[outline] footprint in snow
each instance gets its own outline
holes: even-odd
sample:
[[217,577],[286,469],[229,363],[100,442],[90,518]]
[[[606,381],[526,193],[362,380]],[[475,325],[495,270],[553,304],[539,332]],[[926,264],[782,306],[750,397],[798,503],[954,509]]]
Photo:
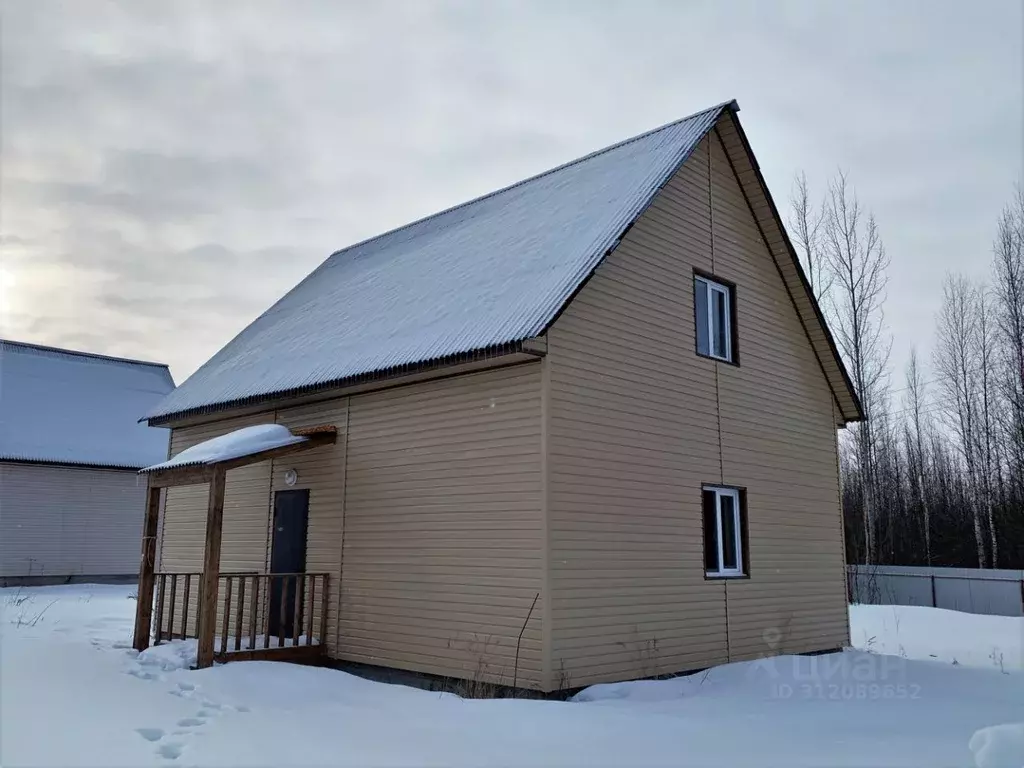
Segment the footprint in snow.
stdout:
[[178,682],[177,687],[169,692],[170,695],[188,699],[192,698],[196,690],[196,685],[185,682]]
[[151,681],[161,679],[156,673],[140,669],[130,669],[126,673],[142,680]]
[[203,701],[202,708],[194,715],[198,718],[207,718],[218,717],[222,715],[226,712],[233,712],[246,713],[251,711],[249,707],[245,706],[223,705],[208,701]]
[[159,756],[169,760],[176,760],[182,754],[183,748],[183,744],[176,742],[170,742],[161,746],[157,749],[157,753]]
[[151,742],[158,742],[164,735],[164,731],[159,728],[137,728],[136,731],[144,740]]
[[189,718],[183,718],[177,721],[177,727],[186,728],[196,727],[204,725],[206,721],[204,719],[197,717],[191,717]]

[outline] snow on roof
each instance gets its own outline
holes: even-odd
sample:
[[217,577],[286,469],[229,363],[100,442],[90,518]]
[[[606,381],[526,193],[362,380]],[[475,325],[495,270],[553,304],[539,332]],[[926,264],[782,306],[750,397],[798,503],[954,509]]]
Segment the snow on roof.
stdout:
[[166,365],[0,340],[0,460],[13,460],[138,468],[167,457],[169,430],[147,427],[137,421],[175,386]]
[[264,451],[308,441],[309,437],[294,435],[286,426],[275,424],[263,424],[241,428],[232,432],[207,440],[184,450],[169,460],[146,467],[142,472],[147,472],[193,465],[206,465],[259,453]]
[[205,410],[210,407],[336,384],[354,377],[518,342],[540,334],[726,110],[737,107],[730,101],[472,201],[337,252],[224,347],[172,393],[148,412],[149,419]]

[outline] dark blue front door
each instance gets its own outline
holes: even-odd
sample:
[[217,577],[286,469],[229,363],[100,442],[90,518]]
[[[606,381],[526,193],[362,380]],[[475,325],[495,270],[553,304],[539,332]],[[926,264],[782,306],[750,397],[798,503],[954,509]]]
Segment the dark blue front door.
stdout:
[[[309,489],[277,491],[274,498],[274,519],[270,570],[272,574],[289,574],[304,573],[306,568],[306,548],[308,517]],[[285,636],[292,637],[296,615],[295,606],[297,587],[295,578],[285,579],[273,579],[270,599],[269,626],[271,635],[279,635],[282,631]],[[284,621],[281,623],[282,593],[284,597]],[[301,614],[298,618],[301,627],[302,619]]]

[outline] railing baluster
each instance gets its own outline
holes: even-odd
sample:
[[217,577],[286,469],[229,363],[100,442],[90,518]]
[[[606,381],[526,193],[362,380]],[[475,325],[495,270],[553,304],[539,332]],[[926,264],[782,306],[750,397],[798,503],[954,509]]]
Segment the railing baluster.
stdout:
[[273,575],[268,575],[266,579],[267,588],[264,602],[265,608],[263,611],[264,635],[264,643],[263,648],[266,649],[270,648],[270,609],[272,600],[274,579]]
[[174,640],[174,634],[173,630],[174,624],[174,618],[176,606],[176,596],[177,574],[172,574],[171,579],[170,602],[170,607],[168,625],[168,636],[170,640]]
[[204,592],[205,573],[200,572],[198,580],[197,600],[196,621],[196,636],[198,637],[199,626],[202,626],[203,606],[203,601],[202,596]]
[[192,574],[185,574],[184,579],[184,592],[182,616],[182,629],[181,638],[185,640],[188,636],[188,615],[190,595],[191,580]]
[[155,643],[156,646],[161,643],[163,635],[163,616],[165,601],[166,575],[161,573],[158,597],[157,608],[157,625]]
[[303,611],[305,596],[305,575],[299,575],[294,578],[295,586],[295,600],[293,612],[293,630],[292,634],[293,646],[298,646],[302,628],[303,620]]
[[244,615],[245,597],[245,585],[247,576],[242,575],[239,579],[238,605],[236,615],[236,623],[234,647],[236,651],[240,650],[242,637]]
[[256,642],[257,616],[259,601],[259,589],[261,576],[254,574],[253,581],[253,587],[251,599],[250,614],[249,649],[254,651]]
[[312,645],[314,621],[316,585],[317,576],[313,575],[310,579],[310,586],[308,606],[306,614],[308,628],[306,634],[306,645]]
[[226,577],[226,587],[223,608],[221,647],[221,654],[226,654],[228,645],[228,636],[233,578],[231,577]]
[[287,590],[289,583],[289,576],[282,576],[282,584],[280,592],[279,609],[278,642],[278,647],[283,647],[285,640],[285,625],[287,601]]
[[322,574],[321,578],[322,584],[322,600],[321,621],[319,643],[326,646],[327,625],[328,619],[328,612],[329,578],[327,574]]

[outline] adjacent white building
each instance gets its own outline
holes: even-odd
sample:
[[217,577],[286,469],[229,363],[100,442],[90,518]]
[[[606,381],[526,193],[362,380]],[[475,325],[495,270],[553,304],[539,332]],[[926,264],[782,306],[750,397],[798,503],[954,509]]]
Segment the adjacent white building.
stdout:
[[0,583],[43,583],[133,576],[137,573],[146,488],[136,470],[167,458],[169,431],[138,424],[138,420],[175,387],[167,365],[0,340]]

